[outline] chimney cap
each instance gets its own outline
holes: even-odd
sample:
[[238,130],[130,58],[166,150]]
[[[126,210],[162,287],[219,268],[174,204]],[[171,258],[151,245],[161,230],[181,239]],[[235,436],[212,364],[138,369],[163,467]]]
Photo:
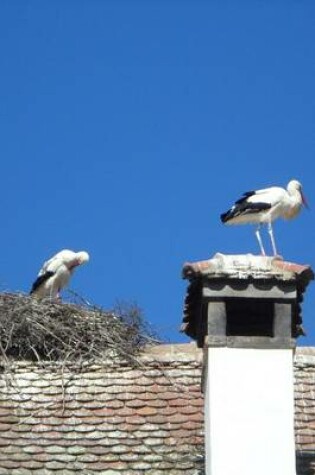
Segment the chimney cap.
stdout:
[[209,279],[225,278],[230,279],[274,279],[282,281],[295,280],[307,286],[310,280],[314,279],[314,273],[309,265],[302,265],[285,261],[279,256],[274,257],[270,256],[259,256],[251,254],[241,255],[228,255],[220,253],[216,253],[213,258],[206,260],[194,262],[186,262],[183,267],[182,274],[183,278],[190,280],[202,277]]
[[198,335],[204,333],[204,329],[200,330],[204,324],[201,311],[203,303],[203,288],[209,284],[214,285],[216,281],[233,286],[236,281],[242,281],[244,285],[251,285],[251,282],[255,285],[261,286],[262,281],[264,286],[275,285],[281,287],[294,286],[296,290],[296,305],[294,305],[294,319],[297,323],[297,334],[303,334],[301,312],[301,308],[300,304],[303,298],[303,294],[310,281],[314,279],[314,275],[313,271],[309,265],[302,265],[285,261],[281,257],[259,256],[250,254],[242,255],[228,255],[217,253],[214,257],[207,260],[185,263],[183,267],[182,274],[183,278],[189,280],[185,298],[182,323],[180,331],[194,339],[198,339]]

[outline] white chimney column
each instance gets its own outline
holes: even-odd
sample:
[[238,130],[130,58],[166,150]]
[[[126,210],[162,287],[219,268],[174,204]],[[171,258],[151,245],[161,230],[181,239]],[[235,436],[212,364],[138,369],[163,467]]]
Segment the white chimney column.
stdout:
[[262,349],[214,347],[207,350],[207,371],[204,382],[205,400],[206,475],[296,475],[295,464],[294,417],[293,372],[293,349]]
[[190,281],[186,294],[182,329],[188,335],[195,339],[200,347],[204,348],[203,390],[205,395],[205,427],[206,475],[296,475],[294,424],[294,410],[293,355],[297,337],[303,333],[301,307],[304,291],[314,275],[310,267],[287,262],[278,257],[216,254],[212,259],[184,264],[183,276]]

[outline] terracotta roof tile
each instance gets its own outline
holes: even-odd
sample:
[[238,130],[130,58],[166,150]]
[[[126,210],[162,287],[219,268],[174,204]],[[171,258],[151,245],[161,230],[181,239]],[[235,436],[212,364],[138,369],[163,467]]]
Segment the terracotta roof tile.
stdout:
[[277,278],[278,280],[299,279],[304,279],[309,280],[314,279],[314,274],[309,265],[302,265],[285,261],[279,257],[261,256],[249,254],[243,255],[228,255],[217,253],[211,258],[206,260],[194,262],[188,262],[184,264],[182,273],[184,278],[190,279],[197,276],[202,275],[207,276],[212,278],[217,277],[227,276],[231,278],[235,277],[240,278],[251,276],[257,278]]

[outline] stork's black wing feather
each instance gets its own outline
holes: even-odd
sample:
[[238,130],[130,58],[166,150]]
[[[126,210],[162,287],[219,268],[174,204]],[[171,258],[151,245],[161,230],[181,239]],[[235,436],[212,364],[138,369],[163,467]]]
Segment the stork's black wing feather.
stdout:
[[227,212],[221,214],[220,217],[221,221],[224,223],[235,216],[236,214],[240,214],[240,211],[244,209],[247,205],[247,199],[252,196],[257,192],[254,191],[250,191],[243,193],[243,194],[234,204]]
[[246,192],[242,195],[240,199],[238,199],[235,203],[235,205],[243,203],[245,201],[251,196],[255,195],[257,193],[254,191],[249,191],[247,192]]
[[233,207],[225,213],[221,214],[220,219],[224,223],[238,216],[242,215],[259,213],[261,211],[265,211],[271,208],[271,203],[265,203],[261,202],[255,203],[248,202],[244,199],[235,203]]
[[37,277],[32,286],[30,293],[30,295],[36,291],[42,284],[55,274],[54,272],[48,271],[47,272]]

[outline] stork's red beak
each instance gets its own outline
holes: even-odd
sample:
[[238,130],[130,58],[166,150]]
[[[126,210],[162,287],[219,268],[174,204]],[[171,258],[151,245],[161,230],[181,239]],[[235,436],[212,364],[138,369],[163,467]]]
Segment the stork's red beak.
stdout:
[[308,209],[310,209],[308,203],[304,194],[302,193],[301,192],[302,201],[303,205]]

